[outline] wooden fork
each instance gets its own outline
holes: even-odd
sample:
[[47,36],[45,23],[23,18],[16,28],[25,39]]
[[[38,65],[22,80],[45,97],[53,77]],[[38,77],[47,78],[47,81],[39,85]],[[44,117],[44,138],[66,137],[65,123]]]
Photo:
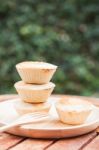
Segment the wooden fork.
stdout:
[[36,112],[32,113],[26,114],[20,117],[13,122],[12,122],[9,124],[5,125],[1,127],[0,128],[0,132],[2,132],[6,131],[11,128],[17,126],[24,124],[26,124],[34,122],[41,121],[49,117],[49,115],[44,113],[39,112]]

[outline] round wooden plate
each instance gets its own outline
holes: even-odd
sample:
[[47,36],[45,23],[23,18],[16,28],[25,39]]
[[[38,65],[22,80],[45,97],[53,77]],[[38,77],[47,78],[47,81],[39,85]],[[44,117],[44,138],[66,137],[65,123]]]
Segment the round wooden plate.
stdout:
[[[80,125],[72,126],[74,125],[68,125],[61,123],[57,115],[54,105],[55,102],[59,100],[61,96],[54,96],[52,95],[49,99],[49,100],[52,104],[52,107],[50,111],[51,117],[48,119],[39,122],[31,123],[33,124],[23,125],[19,127],[15,127],[11,129],[8,131],[7,132],[11,133],[11,134],[23,136],[35,138],[58,138],[71,137],[81,135],[90,132],[95,129],[99,126],[99,108],[97,107],[94,109],[84,124]],[[15,99],[6,101],[0,103],[0,123],[7,124],[10,122],[15,120],[18,116],[18,115],[15,110],[14,105],[14,103],[19,99]],[[86,98],[82,97],[81,98],[82,99],[86,100]],[[72,96],[68,96],[72,98],[76,98],[74,97]],[[79,98],[81,97],[76,97],[77,98]],[[65,96],[67,98],[69,97]]]

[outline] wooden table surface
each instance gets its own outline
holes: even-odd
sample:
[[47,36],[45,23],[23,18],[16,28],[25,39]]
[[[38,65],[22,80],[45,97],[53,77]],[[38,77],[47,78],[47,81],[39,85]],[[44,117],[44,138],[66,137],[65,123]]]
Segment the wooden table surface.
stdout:
[[[34,139],[23,137],[22,137],[11,135],[7,133],[1,133],[0,136],[0,150],[32,150],[99,150],[99,134],[98,130],[96,130],[88,134],[77,137],[64,139],[57,139],[59,140],[54,139],[48,140]],[[0,101],[8,100],[17,97],[17,95],[1,95],[0,97]],[[93,98],[91,98],[91,100],[95,105],[99,106],[99,99]]]

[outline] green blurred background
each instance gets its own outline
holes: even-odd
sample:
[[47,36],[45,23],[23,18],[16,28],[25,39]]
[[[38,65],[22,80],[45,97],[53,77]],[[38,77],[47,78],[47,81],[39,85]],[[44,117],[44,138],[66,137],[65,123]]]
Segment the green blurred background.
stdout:
[[7,93],[11,93],[15,92],[13,85],[16,81],[21,80],[15,68],[15,64],[22,61],[26,60],[41,61],[46,61],[58,65],[59,67],[52,81],[56,83],[55,93],[60,93],[80,95],[97,95],[99,91],[99,0],[54,0],[56,1],[50,0],[0,0],[0,93],[2,94]]

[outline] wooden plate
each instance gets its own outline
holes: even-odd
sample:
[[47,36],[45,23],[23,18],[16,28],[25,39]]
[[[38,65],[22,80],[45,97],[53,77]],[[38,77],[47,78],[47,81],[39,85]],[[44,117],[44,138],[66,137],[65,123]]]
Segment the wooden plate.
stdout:
[[[37,123],[37,122],[32,124],[24,125],[23,125],[19,127],[15,127],[9,130],[8,132],[12,134],[29,137],[36,138],[58,138],[71,137],[81,135],[90,132],[95,129],[99,126],[99,108],[97,107],[95,107],[95,108],[90,115],[84,124],[80,125],[73,126],[71,125],[67,125],[60,122],[54,107],[54,103],[61,98],[59,97],[61,96],[51,96],[49,99],[49,100],[52,104],[52,107],[50,111],[51,117],[52,118],[41,121]],[[0,123],[6,124],[12,121],[18,117],[18,115],[15,110],[14,105],[14,103],[19,99],[15,99],[6,101],[0,103]]]

